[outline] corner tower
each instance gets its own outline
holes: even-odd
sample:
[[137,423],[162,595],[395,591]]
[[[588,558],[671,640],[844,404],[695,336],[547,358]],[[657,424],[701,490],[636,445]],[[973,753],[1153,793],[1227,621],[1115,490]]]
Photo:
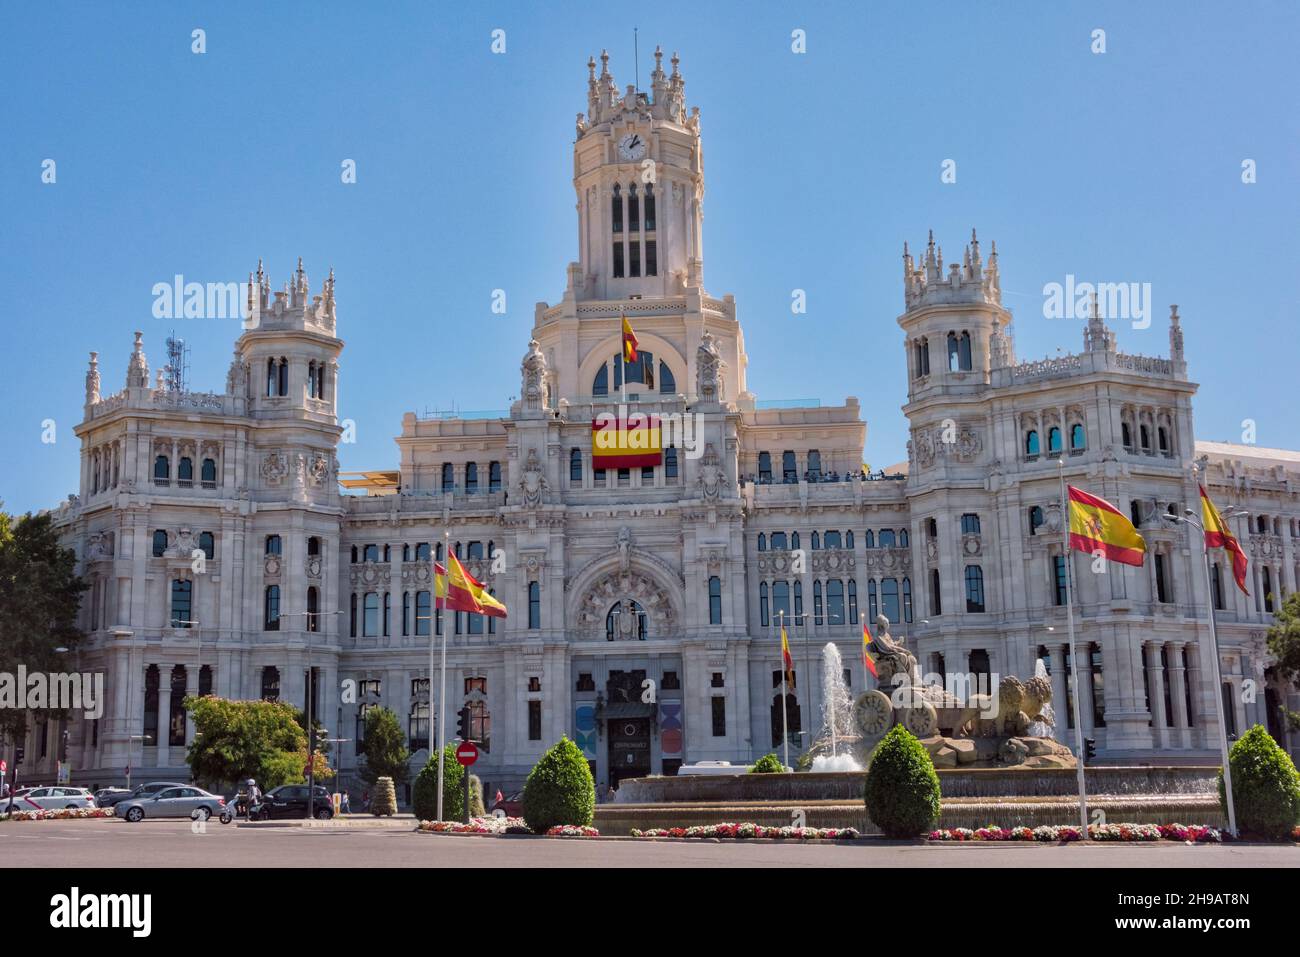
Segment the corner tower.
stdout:
[[671,76],[662,71],[662,50],[656,49],[649,94],[630,84],[621,93],[609,69],[609,53],[602,51],[599,76],[594,58],[589,60],[588,112],[578,114],[574,150],[574,184],[577,196],[580,260],[570,266],[569,285],[577,300],[680,296],[686,288],[702,286],[702,226],[703,168],[698,107],[687,112],[678,56],[673,55]]

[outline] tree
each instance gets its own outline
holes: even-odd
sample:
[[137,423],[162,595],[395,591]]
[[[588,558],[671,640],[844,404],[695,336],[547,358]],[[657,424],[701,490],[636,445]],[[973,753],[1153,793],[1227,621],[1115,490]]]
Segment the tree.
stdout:
[[881,740],[872,754],[865,781],[864,798],[868,816],[890,838],[913,838],[928,830],[938,817],[940,810],[940,784],[929,754],[916,738],[900,724],[893,727]]
[[[1233,799],[1238,825],[1243,832],[1270,840],[1285,840],[1300,823],[1300,775],[1291,759],[1261,725],[1255,725],[1231,747],[1229,758],[1233,781]],[[1220,805],[1226,815],[1226,791],[1222,770],[1217,774]]]
[[295,709],[287,703],[264,701],[233,701],[210,696],[186,696],[184,706],[192,713],[196,735],[186,757],[194,779],[215,785],[252,778],[265,790],[286,783],[297,783],[305,780],[303,773],[307,759],[307,736],[295,719]]
[[[458,821],[463,818],[463,786],[465,770],[456,760],[456,746],[449,743],[444,747],[443,790],[443,820]],[[437,787],[438,765],[437,752],[434,752],[416,777],[412,792],[413,810],[417,820],[437,820]],[[470,817],[482,816],[486,813],[483,804],[482,785],[477,776],[470,775]]]
[[528,775],[523,793],[522,810],[526,824],[534,833],[543,834],[553,826],[564,825],[586,826],[591,824],[594,815],[595,791],[589,765],[575,744],[565,736],[546,752]]
[[[59,647],[74,648],[84,635],[76,625],[82,593],[90,586],[75,573],[75,552],[60,545],[51,514],[27,515],[14,519],[0,509],[0,672],[14,674],[21,663],[30,672],[67,672],[67,656],[54,650]],[[27,728],[27,708],[0,708],[0,731],[19,738]]]
[[382,776],[391,777],[396,785],[408,781],[410,753],[405,744],[405,738],[398,716],[390,709],[378,707],[367,711],[365,718],[363,752],[365,761],[358,771],[360,778],[373,785]]

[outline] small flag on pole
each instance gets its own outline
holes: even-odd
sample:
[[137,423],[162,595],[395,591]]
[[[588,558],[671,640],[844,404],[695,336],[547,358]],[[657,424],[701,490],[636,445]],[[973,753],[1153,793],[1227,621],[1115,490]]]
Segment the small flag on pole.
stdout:
[[1206,548],[1223,548],[1232,556],[1233,574],[1237,585],[1243,593],[1250,595],[1245,583],[1248,562],[1243,550],[1236,539],[1228,529],[1217,509],[1209,498],[1203,486],[1199,486],[1202,508],[1202,515]]
[[878,678],[878,673],[873,657],[870,653],[868,647],[872,640],[867,623],[864,618],[862,625],[862,653],[864,666],[873,677]]
[[1069,515],[1069,548],[1091,554],[1100,553],[1109,560],[1133,566],[1143,566],[1146,543],[1133,524],[1110,503],[1072,486],[1067,486]]
[[637,354],[638,341],[628,320],[625,315],[622,318],[622,327],[623,349],[624,362],[629,365],[637,361],[638,352]]
[[784,625],[781,626],[781,640],[783,664],[787,682],[793,685],[793,663],[786,632]]
[[486,587],[466,571],[455,555],[449,549],[448,560],[450,572],[440,563],[435,563],[435,598],[437,607],[455,611],[463,611],[492,617],[507,618],[507,607],[486,591]]

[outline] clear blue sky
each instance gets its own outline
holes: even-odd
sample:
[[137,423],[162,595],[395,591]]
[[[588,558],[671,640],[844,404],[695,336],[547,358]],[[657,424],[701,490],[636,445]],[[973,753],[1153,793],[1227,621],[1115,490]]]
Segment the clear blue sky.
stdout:
[[[221,392],[237,329],[235,321],[153,319],[151,286],[178,273],[198,282],[242,280],[262,256],[278,288],[302,255],[314,288],[333,265],[343,339],[341,415],[357,421],[358,443],[340,449],[343,469],[395,467],[403,411],[504,408],[515,393],[536,300],[557,301],[576,250],[571,151],[575,113],[585,108],[586,58],[607,46],[620,86],[632,77],[632,27],[640,27],[643,84],[655,43],[680,52],[688,104],[701,106],[706,160],[705,281],[710,294],[735,294],[750,356],[749,387],[762,398],[861,398],[869,432],[865,458],[876,467],[905,458],[903,350],[895,318],[902,308],[901,242],[921,245],[930,227],[953,259],[975,224],[983,241],[997,239],[1021,359],[1080,349],[1080,324],[1042,318],[1042,285],[1065,278],[1151,283],[1156,310],[1150,330],[1117,329],[1122,351],[1165,354],[1167,304],[1178,302],[1185,325],[1198,437],[1239,441],[1243,418],[1257,420],[1259,445],[1300,448],[1295,402],[1296,318],[1300,300],[1300,130],[1295,102],[1300,5],[1293,3],[724,3],[588,4],[413,2],[10,4],[0,38],[0,272],[5,330],[0,495],[9,511],[53,506],[76,487],[78,447],[70,429],[80,418],[88,350],[100,351],[105,393],[121,389],[133,331],[141,328],[154,369],[172,327],[192,345],[191,387]],[[808,315],[790,315],[792,289],[807,290]],[[356,160],[358,184],[340,184],[340,162]],[[193,28],[206,29],[207,54],[190,53]],[[490,312],[494,288],[507,290],[508,314]],[[940,163],[957,160],[957,184],[940,183]],[[40,183],[43,159],[57,160],[57,184]],[[41,444],[41,420],[56,420],[58,442]],[[807,30],[807,54],[790,52],[793,29]],[[1092,29],[1106,30],[1106,54],[1089,52]],[[1241,162],[1256,160],[1258,183],[1241,184]],[[492,29],[506,30],[507,53],[490,52]]]

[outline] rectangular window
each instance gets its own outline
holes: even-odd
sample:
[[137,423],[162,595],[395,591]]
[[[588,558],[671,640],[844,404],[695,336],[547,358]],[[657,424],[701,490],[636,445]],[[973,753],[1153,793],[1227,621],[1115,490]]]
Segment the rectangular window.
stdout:
[[712,713],[712,735],[715,737],[726,737],[726,710],[725,697],[719,696],[711,697]]
[[629,277],[640,277],[640,241],[634,240],[629,243]]
[[615,240],[613,247],[613,278],[624,278],[624,243],[620,240]]
[[538,581],[530,581],[528,584],[528,629],[536,629],[540,628],[540,587]]
[[1053,579],[1054,595],[1054,604],[1058,606],[1066,605],[1067,596],[1066,561],[1065,556],[1055,555],[1050,558]]
[[193,582],[186,580],[173,580],[171,588],[171,628],[191,628],[192,593]]
[[539,741],[542,737],[542,719],[541,706],[542,702],[539,700],[529,700],[528,705],[528,740],[533,741]]
[[[647,240],[645,243],[645,257],[646,261],[645,276],[657,276],[657,263],[656,240]],[[653,228],[653,225],[648,225],[648,228]]]
[[1156,600],[1161,603],[1169,602],[1166,575],[1167,567],[1166,556],[1158,552],[1154,555],[1155,561],[1154,567],[1156,584]]

